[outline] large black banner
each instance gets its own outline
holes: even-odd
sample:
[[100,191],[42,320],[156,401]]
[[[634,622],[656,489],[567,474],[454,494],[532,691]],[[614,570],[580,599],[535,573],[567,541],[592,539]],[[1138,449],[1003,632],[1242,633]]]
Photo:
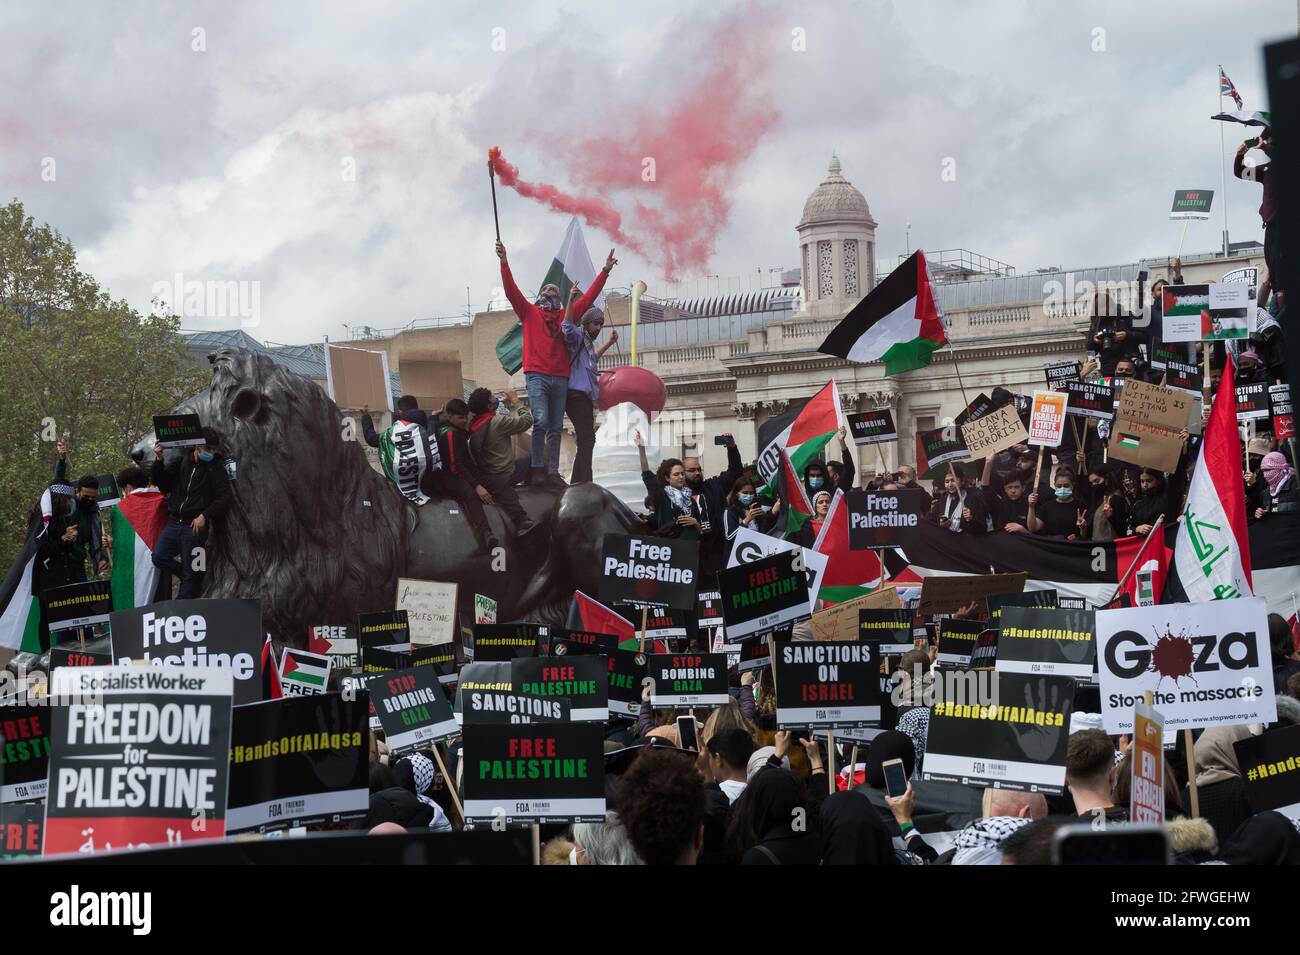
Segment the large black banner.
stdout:
[[110,621],[112,653],[119,664],[142,659],[161,666],[200,667],[217,667],[231,670],[234,680],[234,702],[237,706],[262,699],[261,653],[265,638],[259,601],[249,599],[193,599],[167,601],[112,613]]
[[227,833],[266,832],[299,827],[310,829],[332,828],[367,817],[369,805],[369,763],[366,733],[369,707],[368,694],[362,693],[347,701],[339,693],[267,700],[233,709]]
[[604,751],[604,727],[597,722],[519,725],[467,724],[464,729],[464,806],[468,827],[604,821],[605,806]]
[[693,610],[698,581],[699,541],[652,537],[634,537],[606,533],[602,551],[602,572],[598,599],[608,604],[631,604],[667,607],[680,610]]
[[1001,631],[997,646],[997,671],[1005,672],[1070,676],[1087,681],[1094,671],[1095,647],[1095,613],[1087,610],[1067,610],[1006,606],[1001,612]]
[[778,727],[784,729],[842,729],[878,726],[881,719],[881,693],[879,641],[794,642],[784,641],[774,643],[774,666]]

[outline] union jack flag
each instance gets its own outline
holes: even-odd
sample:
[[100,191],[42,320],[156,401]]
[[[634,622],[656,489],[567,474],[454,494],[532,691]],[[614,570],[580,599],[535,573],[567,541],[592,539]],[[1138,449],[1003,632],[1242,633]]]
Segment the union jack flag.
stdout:
[[1220,95],[1230,95],[1239,110],[1244,108],[1243,101],[1237,90],[1220,65],[1219,69],[1220,79]]

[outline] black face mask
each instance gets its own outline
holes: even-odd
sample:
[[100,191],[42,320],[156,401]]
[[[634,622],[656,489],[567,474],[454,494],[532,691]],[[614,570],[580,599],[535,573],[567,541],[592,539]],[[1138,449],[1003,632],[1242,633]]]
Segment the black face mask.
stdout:
[[93,500],[78,499],[77,504],[78,509],[83,512],[92,512],[97,506],[97,502]]

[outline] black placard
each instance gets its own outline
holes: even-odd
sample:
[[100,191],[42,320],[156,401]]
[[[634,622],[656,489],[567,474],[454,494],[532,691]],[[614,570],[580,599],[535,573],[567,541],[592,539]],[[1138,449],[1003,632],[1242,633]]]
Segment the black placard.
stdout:
[[372,677],[367,682],[373,705],[390,747],[396,756],[420,749],[458,734],[459,729],[435,672],[427,668],[410,668]]
[[40,802],[0,804],[0,860],[41,856],[42,852],[45,805]]
[[926,493],[920,489],[902,489],[895,491],[852,489],[845,493],[845,503],[848,508],[849,532],[849,545],[851,549],[862,550],[890,546],[909,530],[917,527],[924,518],[926,507]]
[[440,683],[444,685],[456,684],[458,675],[454,643],[428,645],[414,645],[410,657],[410,666],[415,668],[430,667],[437,676]]
[[593,655],[566,655],[514,659],[511,663],[511,677],[515,692],[544,700],[561,699],[569,705],[568,719],[578,721],[598,721],[602,723],[608,718],[608,668],[605,660]]
[[1295,428],[1291,390],[1289,384],[1270,385],[1269,392],[1270,409],[1272,418],[1271,424],[1274,437],[1280,441],[1295,437]]
[[880,653],[885,656],[900,656],[915,649],[915,639],[913,633],[913,612],[905,609],[859,609],[859,632],[861,639],[876,640],[880,643]]
[[697,592],[695,611],[697,628],[720,628],[725,624],[722,609],[722,597],[717,574],[701,576],[700,588]]
[[723,599],[723,612],[728,642],[735,643],[760,637],[811,616],[807,574],[801,550],[782,552],[762,559],[723,570],[719,576]]
[[994,410],[994,405],[988,394],[981,393],[958,414],[954,420],[955,425],[959,428],[968,423],[984,417]]
[[49,654],[50,668],[51,672],[62,666],[105,666],[112,665],[114,661],[110,650],[97,650],[83,649],[73,642],[62,645],[51,647]]
[[997,668],[1000,672],[1010,672],[1069,676],[1085,680],[1090,678],[1094,670],[1095,644],[1095,613],[1087,610],[1067,610],[1006,606],[1001,613],[1001,633],[998,645]]
[[395,644],[388,646],[369,646],[362,650],[362,672],[366,674],[379,674],[388,673],[413,666],[410,644]]
[[1250,806],[1257,813],[1269,810],[1279,810],[1293,819],[1300,815],[1300,726],[1292,725],[1235,741],[1234,746]]
[[397,644],[411,644],[411,638],[408,611],[404,609],[360,613],[358,618],[357,633],[358,646],[360,650],[373,646],[387,646]]
[[1202,392],[1203,386],[1203,372],[1200,366],[1190,363],[1171,359],[1166,362],[1164,386],[1170,389],[1199,396]]
[[1024,607],[1055,608],[1058,604],[1058,592],[1054,589],[1044,589],[1040,590],[1027,590],[1017,593],[992,594],[985,598],[990,625],[996,627],[1000,625],[1001,615],[1004,608],[1013,606]]
[[152,416],[155,439],[165,448],[175,448],[201,446],[206,443],[202,430],[202,426],[199,414],[168,414]]
[[775,643],[774,660],[778,727],[784,729],[846,729],[879,726],[881,717],[880,645],[878,641],[856,641],[797,642],[781,641]]
[[466,724],[464,731],[465,768],[463,777],[464,805],[468,827],[605,821],[604,727],[597,723],[547,723],[519,725]]
[[1065,383],[1072,380],[1078,380],[1081,372],[1081,363],[1076,360],[1050,363],[1045,366],[1045,376],[1048,387],[1053,390],[1062,390]]
[[678,654],[651,654],[648,660],[648,673],[652,681],[652,705],[657,708],[719,706],[729,702],[726,653],[682,653]]
[[369,809],[368,694],[362,693],[351,699],[334,693],[270,700],[234,708],[233,716],[227,833],[279,831],[287,828],[326,829],[366,818]]
[[969,666],[971,657],[980,634],[988,626],[984,622],[976,620],[966,620],[950,618],[939,621],[939,633],[937,643],[937,662],[952,666],[961,667]]
[[0,705],[0,803],[11,803],[45,799],[50,751],[50,706],[25,704]]
[[163,666],[216,667],[232,669],[234,678],[234,702],[237,706],[262,699],[262,649],[265,642],[260,603],[251,599],[223,598],[167,601],[112,613],[110,620],[112,655],[119,664],[141,659]]
[[96,479],[98,483],[98,488],[96,494],[96,502],[100,509],[104,509],[114,506],[120,501],[120,494],[114,475],[99,475]]
[[609,710],[611,715],[636,717],[639,712],[643,684],[648,675],[648,656],[637,650],[616,649],[607,654],[609,701]]
[[473,629],[474,643],[473,658],[475,662],[490,662],[507,661],[517,657],[536,656],[539,638],[544,639],[549,649],[550,637],[549,628],[535,624],[518,623],[514,624],[475,624]]
[[603,542],[599,599],[608,604],[648,605],[683,610],[693,610],[698,581],[699,541],[654,537],[637,537],[606,533]]
[[762,640],[746,641],[740,644],[740,654],[736,666],[738,672],[765,668],[771,665],[769,642],[774,639],[788,639],[791,631],[789,628],[779,631]]
[[972,652],[969,670],[986,670],[995,669],[998,650],[998,644],[1000,631],[995,628],[988,628],[980,632]]
[[1235,387],[1236,403],[1236,417],[1238,421],[1257,420],[1270,418],[1270,409],[1268,389],[1269,385],[1264,381],[1255,382],[1237,383]]
[[78,582],[44,590],[41,594],[42,617],[52,635],[63,630],[90,626],[108,622],[113,609],[111,582],[107,580],[91,580]]
[[1096,418],[1107,422],[1114,418],[1116,400],[1114,387],[1106,384],[1081,381],[1068,381],[1059,389],[1068,393],[1067,414]]
[[618,648],[619,639],[617,635],[579,630],[567,629],[558,631],[552,641],[552,654],[558,656],[568,654],[589,654],[608,655]]
[[897,440],[897,429],[890,409],[878,409],[871,411],[848,414],[846,418],[851,436],[855,444],[860,446],[881,443],[889,443]]
[[660,608],[645,608],[649,611],[646,616],[646,639],[651,640],[665,640],[683,638],[687,636],[686,617],[683,611]]

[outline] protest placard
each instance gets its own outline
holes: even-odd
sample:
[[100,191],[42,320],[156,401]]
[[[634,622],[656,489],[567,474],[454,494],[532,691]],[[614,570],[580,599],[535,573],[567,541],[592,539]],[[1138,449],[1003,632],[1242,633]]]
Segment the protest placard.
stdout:
[[301,827],[310,830],[336,827],[364,819],[369,809],[368,696],[363,693],[349,700],[338,694],[283,698],[237,707],[233,710],[227,833],[269,832]]
[[924,432],[918,432],[915,437],[916,474],[922,480],[934,480],[941,468],[945,468],[948,464],[967,460],[967,451],[960,429],[953,425]]
[[0,704],[0,803],[10,803],[44,799],[46,795],[50,747],[49,706],[28,703],[16,704]]
[[1047,363],[1045,367],[1046,383],[1051,390],[1061,390],[1066,382],[1080,379],[1081,363],[1077,360],[1067,360],[1065,361]]
[[1085,680],[1090,678],[1094,669],[1095,644],[1094,637],[1094,613],[1090,611],[1050,609],[1016,606],[1003,606],[1001,614],[996,666],[999,672],[1010,672],[1069,676]]
[[785,631],[761,640],[747,641],[739,645],[741,648],[739,658],[735,664],[737,671],[742,673],[748,671],[765,668],[771,665],[769,642],[782,637],[788,640],[790,631]]
[[639,715],[642,688],[648,675],[648,656],[636,650],[615,649],[607,654],[609,702],[610,715],[633,717]]
[[1233,743],[1245,788],[1246,795],[1252,809],[1257,813],[1269,810],[1275,810],[1292,819],[1300,819],[1300,724],[1270,730],[1258,736],[1249,736]]
[[1254,304],[1249,284],[1239,282],[1219,282],[1209,284],[1176,286],[1168,285],[1162,289],[1162,340],[1167,343],[1181,343],[1208,340],[1238,339],[1248,337],[1253,328],[1252,314]]
[[395,609],[407,611],[410,628],[410,643],[421,645],[433,645],[452,642],[455,636],[457,612],[457,584],[409,578],[399,578]]
[[994,692],[975,702],[944,700],[935,703],[931,713],[922,773],[923,779],[1060,795],[1065,784],[1065,763],[1075,685],[1073,678],[982,671],[972,674],[972,683],[989,682]]
[[1201,189],[1180,189],[1175,191],[1172,208],[1170,214],[1170,219],[1194,219],[1205,220],[1209,218],[1214,191]]
[[608,703],[609,695],[607,662],[598,655],[564,655],[520,658],[511,661],[511,680],[516,693],[542,700],[561,699],[567,706],[569,719],[577,721],[595,720],[603,723],[609,716]]
[[1165,363],[1165,386],[1171,389],[1197,397],[1201,396],[1203,385],[1202,367],[1188,362],[1171,359]]
[[49,653],[49,666],[51,671],[63,666],[111,666],[115,662],[110,649],[100,649],[96,650],[84,649],[73,643],[51,647]]
[[727,639],[733,643],[766,635],[777,628],[811,617],[807,576],[800,551],[778,554],[722,571],[719,576],[723,600],[723,611]]
[[1025,443],[1029,435],[1013,404],[1007,404],[976,419],[967,422],[961,426],[963,439],[967,449],[967,460],[973,461],[982,459],[1019,444]]
[[[1003,608],[1012,606],[1027,607],[1053,608],[1058,606],[1058,592],[1054,589],[1041,589],[1037,590],[1026,590],[1019,593],[989,595],[986,599],[986,607],[988,612],[990,626],[999,627]],[[1081,606],[1073,609],[1087,609]]]
[[890,410],[886,408],[846,415],[851,437],[855,444],[859,446],[881,443],[889,443],[897,440],[897,430]]
[[587,822],[605,822],[604,726],[587,722],[522,725],[467,724],[464,733],[465,769],[463,779],[466,827]]
[[1033,400],[1027,443],[1032,446],[1056,447],[1060,445],[1064,432],[1068,403],[1068,395],[1061,392],[1035,390]]
[[875,609],[902,609],[902,603],[895,588],[891,586],[885,586],[869,594],[814,612],[810,622],[812,636],[815,641],[852,640],[860,639],[860,611]]
[[1027,572],[1016,573],[976,575],[929,575],[924,578],[917,610],[923,616],[939,613],[950,613],[968,605],[973,601],[986,599],[990,595],[1022,592],[1028,576]]
[[152,416],[155,439],[165,449],[200,446],[204,445],[207,440],[203,437],[202,426],[199,414],[168,414]]
[[474,624],[492,624],[497,622],[497,611],[498,605],[497,601],[489,597],[475,593],[474,598]]
[[1138,702],[1135,707],[1130,763],[1131,767],[1129,822],[1163,824],[1165,814],[1164,795],[1163,717],[1154,709]]
[[370,646],[362,649],[362,672],[368,675],[388,673],[413,666],[411,648],[411,644],[394,644],[385,646]]
[[758,532],[749,528],[739,527],[735,534],[726,567],[732,568],[781,553],[793,553],[801,550],[808,577],[809,605],[813,609],[817,603],[822,577],[830,560],[825,555],[807,548],[802,548],[796,543]]
[[[543,697],[522,688],[516,679],[515,663],[522,661],[497,661],[488,663],[476,662],[465,666],[456,695],[456,716],[463,725],[511,723],[515,724],[567,722],[573,719],[572,704],[568,699],[553,695]],[[600,662],[599,657],[586,657],[590,661]],[[527,658],[532,662],[539,658]]]
[[370,350],[333,345],[327,341],[324,346],[327,393],[340,409],[364,409],[392,411],[392,388],[389,375],[388,354],[382,350]]
[[1269,392],[1270,409],[1272,420],[1272,431],[1275,438],[1279,441],[1287,440],[1296,436],[1291,391],[1289,384],[1270,385]]
[[0,803],[0,860],[35,857],[41,855],[42,851],[45,806],[43,802]]
[[410,645],[412,641],[411,627],[407,610],[365,612],[359,615],[357,629],[359,645],[364,655],[364,650],[369,647],[401,644]]
[[96,493],[96,503],[101,510],[114,506],[120,502],[120,494],[114,475],[98,475],[96,479],[99,484]]
[[428,668],[409,668],[374,677],[366,681],[373,705],[391,750],[399,756],[458,734],[458,726],[435,673]]
[[1192,398],[1188,394],[1133,379],[1127,382],[1120,401],[1109,446],[1109,457],[1143,467],[1149,467],[1168,472],[1176,468],[1183,449],[1183,440],[1179,433],[1188,427]]
[[913,633],[913,615],[911,611],[900,609],[877,609],[858,609],[858,631],[860,639],[878,641],[880,652],[883,656],[899,656],[908,652],[915,648],[915,641]]
[[1115,410],[1115,392],[1111,385],[1097,382],[1073,381],[1064,382],[1064,390],[1068,397],[1068,413],[1083,417],[1089,417],[1108,422],[1113,418]]
[[662,640],[685,638],[687,634],[685,612],[678,610],[672,610],[665,608],[645,608],[647,612],[645,618],[646,625],[645,634],[647,640]]
[[969,666],[977,642],[986,625],[982,621],[948,618],[939,622],[937,646],[937,662],[958,667]]
[[651,701],[653,707],[706,707],[721,706],[729,701],[726,654],[683,653],[679,654],[651,654],[648,659],[648,675],[651,681]]
[[232,669],[207,666],[164,667],[144,665],[108,667],[63,667],[52,674],[52,739],[59,742],[51,749],[43,854],[174,845],[192,840],[221,838],[225,835],[233,682]]
[[602,546],[599,598],[605,603],[648,605],[684,610],[693,609],[697,582],[699,559],[699,541],[606,534]]
[[1236,418],[1238,422],[1268,419],[1270,415],[1269,382],[1259,381],[1257,382],[1239,382],[1235,384],[1236,410]]
[[996,669],[1000,631],[996,628],[986,626],[978,635],[970,657],[969,670],[981,670]]
[[1108,734],[1132,734],[1133,709],[1148,689],[1153,692],[1153,705],[1163,714],[1167,727],[1174,730],[1206,726],[1275,722],[1276,712],[1266,604],[1262,598],[1246,597],[1225,600],[1096,611],[1097,656],[1104,723]]
[[979,419],[990,413],[993,409],[993,403],[990,397],[984,393],[979,393],[954,419],[954,424],[961,429],[968,423]]
[[91,626],[108,622],[113,609],[111,582],[107,580],[88,580],[41,590],[42,617],[52,635],[65,630]]
[[571,629],[557,630],[552,640],[552,655],[574,654],[589,655],[607,655],[617,648],[619,641],[617,635]]
[[473,659],[477,662],[507,661],[516,657],[536,655],[538,635],[549,636],[549,630],[544,634],[539,634],[539,625],[523,623],[510,624],[476,624],[473,629]]
[[336,670],[351,670],[359,667],[359,645],[354,632],[348,625],[318,625],[310,628],[308,634],[308,648],[311,652],[328,656]]
[[697,592],[695,610],[697,627],[701,628],[718,629],[722,628],[725,623],[722,611],[722,596],[717,575],[712,575],[701,580],[701,589]]
[[860,640],[851,642],[830,642],[818,643],[778,641],[773,645],[773,657],[778,727],[784,729],[825,729],[858,728],[879,724],[881,716],[880,654],[878,641]]
[[120,664],[139,659],[164,667],[216,667],[229,669],[234,677],[233,694],[235,706],[263,699],[261,651],[265,640],[259,601],[250,599],[225,598],[166,601],[138,608],[114,612],[110,618],[111,643],[114,659]]
[[285,696],[303,696],[323,694],[327,691],[332,662],[328,655],[318,654],[297,648],[285,647],[281,657],[279,673],[281,690]]
[[894,544],[907,529],[918,527],[926,511],[926,493],[920,489],[901,489],[897,491],[850,489],[844,494],[844,503],[848,508],[850,549],[859,550],[886,547]]

